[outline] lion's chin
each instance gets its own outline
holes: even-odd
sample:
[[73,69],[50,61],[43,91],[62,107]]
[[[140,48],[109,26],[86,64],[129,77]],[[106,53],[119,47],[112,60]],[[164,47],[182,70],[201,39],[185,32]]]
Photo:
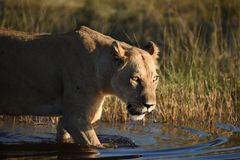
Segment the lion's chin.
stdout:
[[131,120],[136,121],[142,120],[144,118],[145,114],[140,114],[142,115],[130,115]]

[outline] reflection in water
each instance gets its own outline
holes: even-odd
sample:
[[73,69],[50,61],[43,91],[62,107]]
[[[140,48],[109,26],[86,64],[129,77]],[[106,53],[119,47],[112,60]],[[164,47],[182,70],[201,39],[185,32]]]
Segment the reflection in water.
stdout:
[[73,144],[65,144],[47,143],[43,143],[33,144],[29,143],[27,144],[4,144],[0,145],[0,158],[5,158],[28,157],[39,156],[43,157],[43,156],[47,157],[52,156],[57,156],[58,158],[65,159],[89,158],[95,158],[100,156],[100,152],[97,149],[91,148],[84,146],[80,146]]
[[[30,157],[50,159],[89,159],[93,158],[98,159],[166,159],[240,159],[240,131],[239,127],[228,124],[216,123],[213,130],[206,126],[189,125],[187,126],[176,126],[168,124],[154,123],[149,123],[145,124],[132,122],[125,125],[123,124],[118,124],[113,126],[106,123],[100,123],[97,128],[101,142],[112,144],[110,145],[116,148],[100,149],[89,148],[84,146],[79,146],[75,144],[57,144],[55,141],[55,127],[43,125],[44,126],[25,125],[23,124],[12,127],[7,122],[0,125],[0,158],[26,157]],[[135,142],[138,146],[136,148]]]

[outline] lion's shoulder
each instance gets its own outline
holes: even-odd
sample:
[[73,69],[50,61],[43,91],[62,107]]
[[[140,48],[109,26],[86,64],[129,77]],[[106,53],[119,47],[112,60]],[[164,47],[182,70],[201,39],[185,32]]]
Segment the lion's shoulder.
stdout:
[[74,31],[77,32],[80,36],[81,38],[85,38],[95,40],[93,41],[106,42],[112,42],[113,40],[113,38],[109,36],[105,35],[101,33],[91,29],[85,26],[81,26],[79,27]]
[[113,41],[117,41],[125,48],[130,48],[134,47],[124,42],[119,41],[115,39],[110,36],[106,35],[94,30],[89,28],[85,26],[81,26],[76,29],[75,30],[83,40],[84,41],[88,43],[93,43],[97,42],[103,45],[108,44],[108,46],[112,44]]

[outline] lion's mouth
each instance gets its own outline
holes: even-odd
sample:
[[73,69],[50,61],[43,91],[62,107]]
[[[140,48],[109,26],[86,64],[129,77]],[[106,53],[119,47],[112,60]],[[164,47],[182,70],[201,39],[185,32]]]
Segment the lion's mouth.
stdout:
[[132,115],[136,115],[137,116],[145,114],[147,112],[147,108],[145,107],[135,107],[130,104],[128,104],[127,107],[128,112]]
[[145,116],[145,114],[141,114],[143,115],[131,115],[130,117],[132,121],[137,121],[142,120]]
[[130,104],[128,104],[127,107],[127,109],[131,119],[135,121],[137,120],[141,120],[143,119],[145,115],[148,111],[146,107],[136,106],[134,106]]
[[150,113],[156,106],[157,105],[136,105],[138,104],[133,105],[129,103],[127,104],[127,108],[129,115],[130,115],[132,120],[139,120],[143,119],[146,113]]

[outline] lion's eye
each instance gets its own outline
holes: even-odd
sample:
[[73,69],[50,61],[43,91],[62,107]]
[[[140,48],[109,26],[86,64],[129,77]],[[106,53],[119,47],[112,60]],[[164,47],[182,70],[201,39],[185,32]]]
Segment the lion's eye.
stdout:
[[159,78],[158,74],[157,76],[154,76],[153,79],[154,82],[158,80]]
[[139,79],[139,77],[138,76],[134,76],[130,78],[134,81],[138,81]]

